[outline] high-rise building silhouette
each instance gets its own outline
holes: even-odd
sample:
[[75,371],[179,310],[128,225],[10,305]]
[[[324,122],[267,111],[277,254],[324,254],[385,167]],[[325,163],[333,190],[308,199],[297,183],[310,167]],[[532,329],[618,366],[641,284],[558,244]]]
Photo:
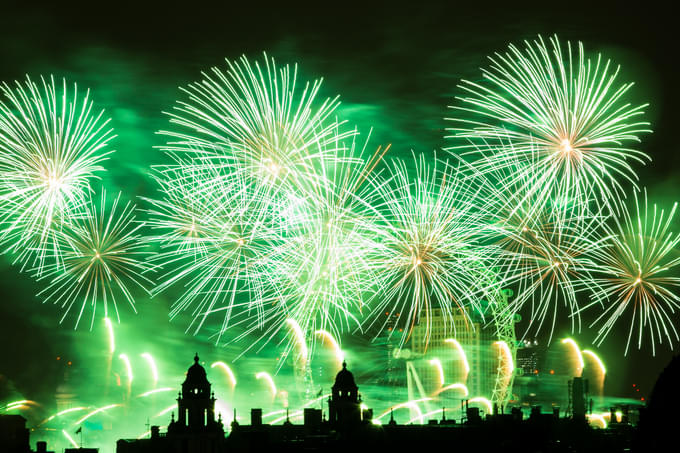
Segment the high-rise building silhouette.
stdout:
[[423,319],[413,327],[410,338],[410,345],[413,363],[424,389],[429,393],[440,387],[440,377],[438,371],[431,365],[430,358],[440,358],[445,376],[455,382],[460,379],[461,359],[453,354],[451,345],[446,343],[447,338],[456,339],[465,351],[470,370],[465,381],[471,395],[490,395],[494,387],[497,367],[496,360],[497,356],[492,345],[496,340],[494,329],[485,326],[484,320],[472,311],[469,318],[464,313],[456,312],[448,316],[439,308],[433,308],[427,322]]

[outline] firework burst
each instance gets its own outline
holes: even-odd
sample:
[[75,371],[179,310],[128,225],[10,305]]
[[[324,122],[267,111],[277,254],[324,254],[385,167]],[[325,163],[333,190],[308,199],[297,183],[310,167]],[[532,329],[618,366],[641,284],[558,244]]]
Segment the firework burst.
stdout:
[[631,142],[639,142],[639,135],[648,131],[649,124],[639,119],[646,105],[632,106],[624,100],[632,84],[617,85],[616,80],[619,70],[599,56],[594,60],[587,58],[580,42],[576,53],[568,41],[565,52],[556,37],[551,38],[549,47],[540,36],[536,42],[526,42],[524,51],[511,44],[508,52],[490,57],[491,65],[483,70],[484,84],[465,81],[459,86],[467,95],[458,98],[463,105],[453,107],[457,112],[472,115],[469,119],[449,118],[457,123],[449,137],[461,142],[451,146],[448,151],[476,154],[481,150],[497,149],[502,141],[513,146],[483,157],[477,164],[480,171],[513,165],[515,160],[522,162],[538,153],[538,169],[550,183],[565,188],[570,196],[593,200],[615,210],[617,201],[624,193],[618,176],[634,184],[637,178],[630,162],[644,163],[650,159],[645,153],[629,147]]
[[643,202],[635,195],[635,210],[631,212],[624,209],[622,215],[613,219],[614,229],[606,248],[597,250],[594,256],[602,268],[597,280],[601,289],[593,294],[593,305],[606,307],[592,325],[600,325],[596,342],[601,344],[617,323],[630,316],[630,324],[625,351],[626,355],[632,339],[636,337],[637,346],[640,350],[646,335],[654,353],[656,344],[662,344],[666,339],[670,347],[680,339],[671,317],[680,307],[680,298],[677,294],[677,289],[680,285],[680,279],[677,275],[677,267],[680,263],[678,248],[680,236],[669,231],[677,206],[676,202],[668,213],[654,204],[650,210],[645,190]]
[[313,353],[317,330],[329,331],[334,337],[349,329],[359,327],[364,295],[374,287],[374,271],[367,259],[368,252],[376,247],[374,241],[377,236],[374,210],[366,200],[373,187],[368,182],[374,175],[374,170],[384,152],[380,149],[365,160],[367,140],[361,148],[357,144],[357,133],[348,145],[342,144],[340,136],[336,135],[337,142],[331,145],[335,150],[335,157],[324,162],[316,178],[319,182],[304,199],[291,197],[284,217],[287,227],[285,240],[270,253],[270,281],[275,282],[276,292],[259,323],[247,315],[242,322],[249,326],[244,336],[258,330],[265,343],[290,320],[294,320]]
[[155,290],[156,294],[182,282],[183,292],[174,302],[171,314],[172,318],[189,309],[193,320],[189,327],[198,332],[208,318],[222,314],[221,333],[228,327],[234,308],[252,309],[259,313],[274,283],[267,276],[268,256],[282,239],[283,227],[277,220],[277,213],[267,191],[261,187],[248,184],[242,172],[236,172],[228,180],[218,176],[222,170],[188,164],[182,168],[164,169],[156,175],[164,198],[160,200],[148,200],[152,205],[149,223],[155,234],[152,239],[160,245],[161,251],[152,258],[167,270]]
[[479,188],[479,198],[486,203],[485,221],[488,225],[483,232],[486,242],[496,245],[495,252],[500,255],[495,268],[500,287],[512,287],[516,297],[496,315],[506,320],[499,323],[511,322],[515,314],[529,307],[530,317],[528,330],[540,331],[547,320],[550,324],[551,336],[558,317],[559,306],[565,306],[572,322],[572,330],[581,329],[577,293],[582,290],[594,290],[597,286],[593,279],[593,272],[598,268],[591,258],[590,252],[600,250],[607,237],[603,235],[602,224],[604,216],[588,210],[586,202],[576,198],[565,197],[561,190],[544,183],[541,179],[542,175],[536,166],[523,164],[516,159],[512,166],[480,171],[473,165],[466,166],[468,184]]
[[120,194],[115,198],[109,209],[106,208],[106,192],[102,191],[100,206],[91,201],[82,206],[82,211],[70,219],[59,232],[57,236],[63,256],[63,264],[54,263],[45,267],[44,273],[39,278],[49,280],[48,286],[37,295],[43,298],[44,303],[50,302],[61,306],[64,312],[61,323],[73,309],[77,312],[76,328],[80,322],[85,310],[89,308],[92,314],[90,328],[93,326],[98,305],[103,305],[103,317],[108,318],[111,304],[118,320],[120,319],[117,301],[121,296],[135,309],[135,299],[129,287],[138,286],[143,289],[151,281],[143,275],[152,268],[144,260],[147,254],[144,250],[146,246],[139,230],[144,224],[136,220],[135,206],[128,202],[121,210],[119,206]]
[[102,111],[95,113],[88,93],[80,97],[76,85],[71,95],[64,80],[60,91],[53,78],[48,81],[41,77],[41,87],[28,77],[23,85],[18,82],[14,88],[6,84],[0,85],[0,91],[6,100],[0,100],[0,198],[2,205],[0,212],[0,240],[6,252],[17,253],[17,261],[35,268],[39,275],[42,271],[47,254],[59,260],[57,235],[62,223],[84,205],[91,189],[90,184],[96,173],[102,170],[101,163],[109,152],[103,150],[114,136]]
[[[263,66],[244,57],[234,62],[227,60],[227,72],[216,67],[199,82],[191,84],[183,89],[189,99],[185,101],[179,101],[173,112],[169,113],[171,123],[178,128],[173,131],[160,131],[170,140],[164,148],[167,152],[194,156],[197,144],[201,149],[201,164],[226,169],[223,175],[231,176],[236,171],[242,171],[249,181],[287,190],[296,190],[316,185],[317,181],[313,179],[322,160],[333,156],[333,150],[327,145],[334,142],[339,124],[329,119],[339,103],[338,99],[327,99],[319,103],[317,99],[322,81],[307,82],[302,89],[297,88],[297,66],[277,68],[275,61],[264,55]],[[194,165],[199,165],[199,160],[195,159]]]
[[411,180],[406,162],[394,161],[388,181],[379,183],[374,190],[378,199],[372,202],[380,213],[377,244],[370,252],[369,265],[375,269],[378,289],[373,299],[369,325],[374,324],[383,312],[399,313],[399,325],[403,328],[402,344],[406,339],[415,323],[422,322],[427,326],[424,342],[428,341],[433,307],[438,306],[449,320],[456,311],[469,315],[470,310],[483,313],[478,298],[485,293],[480,284],[484,262],[490,264],[492,255],[488,247],[478,242],[480,232],[483,227],[482,218],[475,208],[475,194],[458,177],[457,169],[435,157],[432,164],[422,155],[415,161],[416,177]]

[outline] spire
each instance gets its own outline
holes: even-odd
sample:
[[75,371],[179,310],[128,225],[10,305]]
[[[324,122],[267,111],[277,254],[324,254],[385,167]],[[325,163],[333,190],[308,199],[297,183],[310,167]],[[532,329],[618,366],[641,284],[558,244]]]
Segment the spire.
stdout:
[[338,372],[333,388],[332,387],[334,394],[336,390],[348,391],[352,391],[356,394],[357,387],[354,380],[353,374],[347,369],[347,364],[344,360],[342,364],[343,365],[342,369]]
[[233,419],[231,425],[232,429],[233,429],[239,426],[239,424],[237,420],[236,413],[236,408],[234,408],[233,411]]
[[195,394],[194,389],[201,389],[200,396],[208,398],[210,394],[210,384],[207,379],[206,370],[200,364],[197,352],[194,357],[194,363],[188,368],[185,381],[183,384],[182,396],[183,398],[188,396],[187,391],[192,394]]

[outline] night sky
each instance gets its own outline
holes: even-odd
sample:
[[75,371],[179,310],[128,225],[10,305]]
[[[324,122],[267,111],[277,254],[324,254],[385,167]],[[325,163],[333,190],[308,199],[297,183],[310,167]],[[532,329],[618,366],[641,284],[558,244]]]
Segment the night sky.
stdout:
[[[376,5],[320,2],[297,8],[266,8],[262,2],[216,7],[199,2],[168,3],[152,8],[138,2],[127,6],[117,3],[93,4],[86,8],[68,8],[60,2],[39,8],[3,5],[0,15],[0,81],[9,82],[51,74],[90,89],[96,106],[106,109],[118,137],[112,142],[116,152],[107,163],[103,183],[111,193],[120,189],[130,199],[151,194],[155,190],[147,172],[150,165],[164,162],[163,154],[152,147],[163,142],[154,132],[167,126],[165,115],[179,96],[178,87],[200,78],[200,72],[214,66],[224,67],[224,58],[235,59],[243,54],[256,60],[264,50],[281,64],[298,62],[301,81],[324,77],[322,97],[341,95],[340,115],[364,129],[374,127],[372,146],[392,143],[392,156],[407,156],[411,153],[445,148],[447,105],[452,105],[459,79],[478,80],[487,55],[505,50],[508,44],[555,33],[563,40],[582,41],[590,55],[600,52],[622,66],[618,82],[636,81],[628,97],[632,104],[650,103],[646,116],[655,132],[644,136],[641,148],[653,158],[648,166],[634,166],[652,201],[668,205],[679,199],[680,157],[677,146],[678,111],[677,26],[668,12],[646,10],[574,8],[562,2],[552,12],[532,9],[498,9],[479,1],[470,6],[403,6],[390,1]],[[101,329],[72,331],[73,323],[58,324],[59,310],[34,297],[43,286],[11,265],[10,257],[0,257],[0,337],[3,345],[0,366],[0,402],[14,391],[48,398],[62,376],[53,357],[79,354],[83,345],[101,336]],[[632,398],[632,382],[647,392],[672,355],[663,344],[653,359],[649,346],[623,357],[624,342],[614,334],[599,350],[608,368],[607,393]],[[208,348],[209,342],[183,334],[184,324],[167,321],[168,300],[160,297],[151,301],[141,298],[137,317],[124,307],[122,329],[137,332],[134,340],[152,349],[154,344],[175,347],[189,359],[196,344]],[[586,329],[575,336],[583,348],[591,347],[596,333]],[[567,323],[554,334],[557,339],[569,334]]]

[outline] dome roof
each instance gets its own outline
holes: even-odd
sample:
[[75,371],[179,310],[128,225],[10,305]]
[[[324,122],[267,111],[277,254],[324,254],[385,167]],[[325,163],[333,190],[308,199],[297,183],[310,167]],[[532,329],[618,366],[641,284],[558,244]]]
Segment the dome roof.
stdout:
[[357,387],[354,380],[353,374],[347,370],[347,364],[343,360],[343,367],[341,371],[336,375],[335,383],[333,387],[335,388],[350,389],[356,389]]
[[185,382],[184,383],[185,385],[194,386],[198,387],[208,383],[207,378],[206,370],[199,363],[199,358],[197,353],[194,358],[194,364],[188,369]]

